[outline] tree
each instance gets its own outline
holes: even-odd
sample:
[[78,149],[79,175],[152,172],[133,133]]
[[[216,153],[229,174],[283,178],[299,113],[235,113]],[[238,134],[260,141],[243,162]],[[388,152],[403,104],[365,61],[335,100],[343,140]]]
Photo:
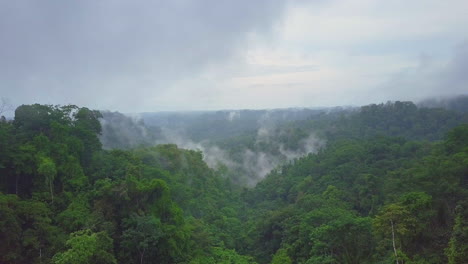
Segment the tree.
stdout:
[[0,192],[0,240],[2,241],[2,245],[0,248],[0,262],[11,263],[16,260],[21,258],[21,248],[20,235],[22,230],[21,225],[17,217],[17,212],[15,212],[15,208],[17,203],[17,196],[11,195],[4,195]]
[[45,179],[46,185],[48,186],[51,196],[51,200],[53,201],[54,200],[53,189],[54,181],[57,174],[57,170],[54,162],[51,158],[41,156],[39,159],[38,173],[46,178]]
[[468,201],[460,204],[456,207],[456,211],[455,224],[453,228],[452,236],[449,242],[448,248],[446,248],[446,254],[448,258],[449,264],[468,263]]
[[395,260],[397,264],[400,264],[399,259],[401,258],[402,244],[404,238],[411,234],[412,230],[416,227],[417,222],[416,218],[411,215],[409,210],[405,206],[398,204],[391,204],[384,207],[380,214],[375,217],[374,222],[374,226],[377,232],[381,235],[387,240],[391,238],[392,247]]
[[372,223],[370,217],[360,217],[353,211],[347,208],[345,204],[333,198],[340,193],[334,187],[330,187],[323,193],[330,198],[322,201],[323,205],[315,205],[319,207],[312,210],[301,217],[303,219],[300,228],[304,230],[308,237],[305,247],[310,248],[308,254],[308,263],[338,263],[366,263],[369,259],[374,248],[374,243],[372,235]]
[[78,196],[73,198],[73,199],[66,209],[57,215],[57,220],[60,225],[68,232],[73,232],[90,226],[90,223],[94,220],[91,214],[89,207],[88,201],[84,195],[80,195]]
[[113,248],[113,240],[104,232],[94,233],[89,229],[75,232],[70,235],[70,239],[65,243],[68,248],[65,252],[57,253],[53,258],[53,264],[85,264],[89,263],[104,264],[116,264],[117,262],[114,256],[112,248]]
[[3,244],[0,248],[0,263],[38,263],[42,261],[46,262],[52,255],[61,238],[57,228],[52,225],[50,217],[52,213],[45,203],[31,200],[22,200],[16,195],[5,195],[0,192],[0,240]]
[[287,251],[286,249],[282,248],[278,250],[277,251],[274,255],[271,264],[292,264],[292,261],[290,257],[288,256]]
[[15,115],[14,124],[16,128],[18,128],[22,135],[30,138],[37,134],[42,133],[48,134],[50,130],[51,122],[53,120],[60,122],[61,120],[61,115],[57,109],[57,108],[50,105],[45,105],[35,104],[33,105],[22,105],[18,107],[15,111]]
[[[189,264],[256,264],[251,257],[245,256],[238,254],[235,250],[227,249],[223,247],[212,247],[210,251],[210,255],[206,256],[199,256],[191,260]],[[283,263],[287,264],[287,262],[280,262]]]
[[101,149],[102,145],[97,135],[100,135],[102,130],[99,120],[102,116],[99,111],[91,110],[87,108],[79,108],[74,115],[74,118],[72,134],[81,140],[83,143],[84,148],[81,154],[81,161],[84,166],[88,167],[91,162],[93,154]]
[[1,115],[4,114],[6,112],[14,110],[13,106],[12,105],[8,99],[4,97],[1,97],[0,100],[0,116],[4,117]]
[[468,147],[468,124],[464,124],[455,128],[449,132],[446,138],[445,145],[446,150],[451,153],[460,152],[464,150],[466,151]]
[[155,217],[150,215],[146,216],[140,216],[135,214],[124,221],[125,229],[122,235],[122,240],[121,244],[123,248],[123,253],[128,256],[128,263],[159,263],[158,249],[161,239],[164,235],[164,233],[161,221]]

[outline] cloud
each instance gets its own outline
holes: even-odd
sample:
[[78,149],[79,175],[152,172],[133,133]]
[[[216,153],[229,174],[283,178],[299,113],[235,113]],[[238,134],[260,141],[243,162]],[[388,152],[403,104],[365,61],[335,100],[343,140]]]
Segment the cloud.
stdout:
[[[121,0],[83,1],[0,1],[0,95],[11,99],[13,104],[30,103],[76,104],[94,108],[133,112],[167,110],[186,110],[328,106],[341,105],[362,105],[396,98],[410,100],[413,94],[437,95],[445,89],[435,85],[430,89],[417,90],[428,85],[424,78],[405,77],[409,71],[418,71],[420,54],[425,54],[438,65],[448,63],[452,47],[468,39],[465,26],[468,22],[468,2],[463,0],[438,1],[330,0],[309,1],[279,0],[234,1],[222,0],[125,1]],[[399,89],[383,83],[400,78],[412,79],[412,88]],[[452,86],[459,82],[460,75],[441,74],[440,78]],[[447,69],[461,63],[453,61],[453,65],[434,67],[433,71],[457,71]]]
[[[463,0],[451,0],[442,2],[437,0],[417,1],[410,2],[401,0],[390,1],[380,0],[333,0],[329,1],[316,1],[303,5],[292,5],[287,15],[281,31],[282,39],[286,39],[290,45],[304,49],[310,47],[316,50],[344,49],[349,50],[366,48],[398,53],[416,48],[411,44],[417,43],[422,48],[432,48],[441,43],[439,38],[446,38],[445,41],[453,41],[454,37],[464,34],[463,26],[468,20],[467,2]],[[368,54],[371,50],[363,51]]]
[[385,96],[390,99],[394,100],[404,98],[417,101],[431,97],[443,97],[451,95],[457,95],[466,94],[468,90],[468,77],[465,72],[468,66],[468,41],[455,46],[448,61],[440,60],[429,55],[425,54],[421,54],[419,60],[419,64],[413,67],[409,67],[395,74],[386,82],[383,85],[387,92]]
[[148,107],[160,94],[164,94],[176,80],[198,75],[204,68],[239,55],[250,33],[268,34],[274,24],[281,19],[284,8],[284,0],[232,1],[225,0],[125,1],[121,0],[83,1],[47,1],[0,1],[0,79],[2,83],[2,94],[18,103],[74,103],[103,108],[116,108],[126,111],[141,111],[141,105]]

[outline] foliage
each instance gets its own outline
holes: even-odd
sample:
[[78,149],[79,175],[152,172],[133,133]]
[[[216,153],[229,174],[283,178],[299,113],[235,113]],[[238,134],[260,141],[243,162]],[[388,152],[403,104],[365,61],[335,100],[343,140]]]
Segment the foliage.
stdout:
[[[370,263],[388,263],[397,260],[401,263],[467,263],[468,130],[466,114],[440,109],[419,108],[407,101],[367,106],[349,111],[282,113],[293,123],[275,116],[281,123],[269,141],[256,141],[257,120],[266,113],[244,111],[245,119],[222,122],[217,119],[227,115],[221,112],[207,119],[199,118],[188,126],[194,128],[192,139],[212,137],[229,150],[229,156],[238,157],[247,148],[281,157],[273,144],[289,149],[302,149],[303,139],[313,132],[327,140],[327,146],[316,153],[297,158],[273,170],[253,188],[237,185],[245,175],[242,170],[233,170],[225,166],[213,171],[204,161],[200,151],[182,149],[173,144],[146,146],[124,150],[103,150],[99,139],[101,128],[99,112],[75,106],[25,105],[17,107],[14,121],[0,120],[0,263]],[[214,126],[219,123],[218,132],[207,132],[205,125]]]
[[291,259],[287,254],[287,250],[283,248],[282,248],[278,250],[273,257],[272,260],[271,264],[292,264],[292,260]]
[[454,224],[452,236],[449,242],[448,248],[446,249],[446,253],[448,257],[448,264],[462,263],[468,261],[468,212],[467,207],[468,203],[465,201],[456,207],[456,211],[455,224]]
[[112,251],[112,239],[104,232],[93,233],[89,230],[83,230],[70,234],[70,240],[67,240],[66,244],[69,249],[64,252],[57,253],[53,258],[53,263],[58,264],[83,264],[87,263],[106,264],[117,263]]

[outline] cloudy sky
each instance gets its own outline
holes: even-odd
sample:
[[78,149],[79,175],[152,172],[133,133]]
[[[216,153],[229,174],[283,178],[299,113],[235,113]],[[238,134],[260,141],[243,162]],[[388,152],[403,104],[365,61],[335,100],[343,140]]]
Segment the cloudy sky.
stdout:
[[0,0],[0,97],[6,98],[14,105],[35,103],[68,104],[126,112],[217,109],[303,107],[345,105],[358,105],[396,100],[414,100],[434,96],[444,96],[468,93],[468,0],[423,0],[417,1],[389,0],[236,0],[169,0],[165,1],[121,0],[86,0],[74,1],[52,0],[26,0],[18,1]]

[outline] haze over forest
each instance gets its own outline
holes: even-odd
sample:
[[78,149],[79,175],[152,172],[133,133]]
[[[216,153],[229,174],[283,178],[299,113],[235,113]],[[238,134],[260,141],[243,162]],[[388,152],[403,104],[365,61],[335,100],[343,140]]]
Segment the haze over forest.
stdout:
[[274,0],[234,1],[196,0],[130,1],[112,0],[90,1],[0,1],[0,263],[11,264],[141,264],[145,263],[190,264],[468,264],[468,30],[468,2],[464,0],[433,1],[333,0]]

